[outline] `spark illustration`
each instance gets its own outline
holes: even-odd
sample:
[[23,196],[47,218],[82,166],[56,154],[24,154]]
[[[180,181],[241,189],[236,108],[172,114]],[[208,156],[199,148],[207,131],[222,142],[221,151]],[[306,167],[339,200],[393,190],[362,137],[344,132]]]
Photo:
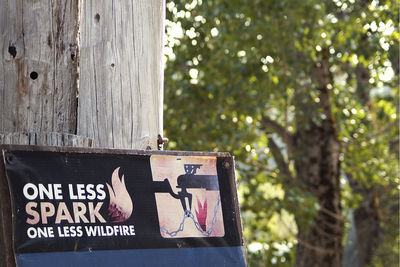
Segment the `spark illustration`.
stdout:
[[201,227],[203,231],[206,231],[206,227],[207,211],[207,200],[205,200],[203,206],[201,203],[198,197],[197,200],[198,210],[195,210],[195,215],[196,213],[197,220]]
[[133,208],[132,200],[126,188],[123,174],[122,179],[120,179],[119,174],[119,169],[121,168],[117,168],[113,171],[111,182],[112,186],[106,183],[109,193],[110,197],[110,203],[108,209],[109,215],[113,219],[112,222],[123,222],[130,218],[131,214],[132,214]]

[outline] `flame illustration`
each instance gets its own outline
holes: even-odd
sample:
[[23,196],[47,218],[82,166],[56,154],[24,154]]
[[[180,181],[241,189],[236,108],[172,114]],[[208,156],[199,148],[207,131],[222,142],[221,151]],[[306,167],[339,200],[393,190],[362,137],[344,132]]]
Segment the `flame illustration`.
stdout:
[[109,193],[110,197],[110,201],[108,209],[109,215],[113,220],[111,222],[123,222],[130,218],[133,210],[133,206],[131,198],[126,188],[124,180],[124,176],[123,174],[121,181],[119,175],[119,167],[114,170],[111,179],[112,187],[107,183],[106,183]]
[[200,225],[203,231],[206,231],[206,227],[207,211],[207,200],[205,199],[203,206],[197,196],[197,200],[198,210],[195,210],[195,212],[198,222]]

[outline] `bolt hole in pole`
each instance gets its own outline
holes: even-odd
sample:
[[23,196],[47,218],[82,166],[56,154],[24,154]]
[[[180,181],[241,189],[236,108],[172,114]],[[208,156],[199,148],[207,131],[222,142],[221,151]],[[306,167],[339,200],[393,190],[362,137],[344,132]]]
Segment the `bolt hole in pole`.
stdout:
[[10,47],[9,45],[8,51],[12,56],[14,58],[16,57],[17,53],[16,47],[12,45]]
[[94,18],[95,20],[96,25],[98,22],[99,24],[100,19],[100,15],[97,13]]
[[36,80],[38,77],[38,73],[34,71],[33,70],[30,74],[30,78],[33,80]]

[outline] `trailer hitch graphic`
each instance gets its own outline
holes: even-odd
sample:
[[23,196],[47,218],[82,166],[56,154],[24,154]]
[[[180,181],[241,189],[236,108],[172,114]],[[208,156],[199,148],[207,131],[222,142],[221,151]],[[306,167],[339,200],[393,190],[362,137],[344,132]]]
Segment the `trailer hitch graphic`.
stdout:
[[[192,206],[192,194],[186,191],[189,189],[204,189],[208,191],[219,191],[218,178],[216,175],[197,175],[196,173],[199,168],[203,165],[201,164],[184,164],[185,174],[179,175],[177,179],[177,188],[181,190],[177,194],[173,190],[167,177],[162,181],[153,181],[153,191],[156,193],[169,193],[172,197],[181,201],[182,207],[185,212],[191,210]],[[187,209],[187,202],[189,206],[189,209]]]

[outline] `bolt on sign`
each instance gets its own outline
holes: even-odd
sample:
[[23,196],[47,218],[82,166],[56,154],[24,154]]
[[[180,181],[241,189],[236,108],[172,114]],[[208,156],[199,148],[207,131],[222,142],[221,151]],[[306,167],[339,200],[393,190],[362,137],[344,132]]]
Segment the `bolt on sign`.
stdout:
[[237,197],[233,158],[227,153],[140,151],[70,148],[55,148],[20,146],[2,146],[2,162],[5,173],[0,178],[8,181],[12,209],[13,247],[17,265],[22,267],[41,266],[193,266],[245,266],[244,247]]

